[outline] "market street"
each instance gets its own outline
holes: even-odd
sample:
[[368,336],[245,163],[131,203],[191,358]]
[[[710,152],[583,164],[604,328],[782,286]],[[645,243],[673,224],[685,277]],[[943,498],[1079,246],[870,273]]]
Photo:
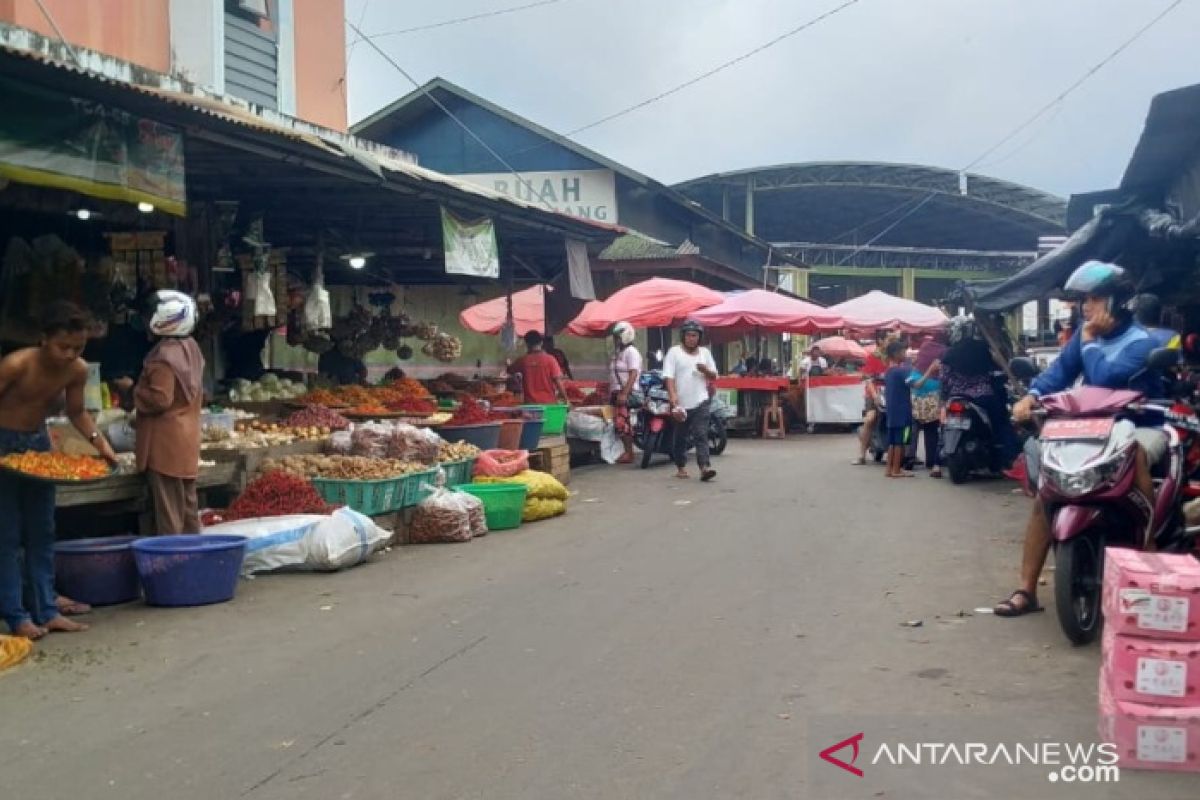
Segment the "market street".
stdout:
[[[1026,504],[1005,482],[958,487],[926,478],[885,481],[878,466],[851,467],[849,436],[800,436],[784,442],[733,441],[713,485],[673,480],[671,468],[578,470],[568,516],[464,544],[399,548],[342,574],[269,576],[242,583],[235,602],[201,609],[156,609],[137,604],[93,613],[90,634],[50,636],[33,660],[0,678],[4,715],[0,744],[5,797],[20,798],[525,798],[806,798],[873,797],[1178,798],[1195,795],[1195,776],[1123,772],[1117,786],[1051,784],[1044,769],[985,767],[871,772],[872,734],[942,742],[969,728],[988,742],[1094,742],[1099,650],[1070,648],[1050,613],[1011,622],[973,613],[1010,591]],[[818,750],[865,730],[862,780],[816,759]],[[884,718],[913,730],[879,730]]]

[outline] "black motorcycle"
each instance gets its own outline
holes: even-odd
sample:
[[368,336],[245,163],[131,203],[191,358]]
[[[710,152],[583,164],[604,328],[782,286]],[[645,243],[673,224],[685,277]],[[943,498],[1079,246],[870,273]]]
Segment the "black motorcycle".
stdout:
[[[677,423],[672,415],[668,393],[661,372],[656,370],[642,374],[639,378],[638,387],[630,394],[629,403],[635,444],[642,453],[640,465],[643,469],[649,467],[655,454],[660,454],[672,457]],[[722,454],[727,447],[727,434],[726,421],[734,413],[716,397],[711,402],[707,434],[710,452],[714,456]],[[689,443],[688,449],[694,448],[694,443]]]

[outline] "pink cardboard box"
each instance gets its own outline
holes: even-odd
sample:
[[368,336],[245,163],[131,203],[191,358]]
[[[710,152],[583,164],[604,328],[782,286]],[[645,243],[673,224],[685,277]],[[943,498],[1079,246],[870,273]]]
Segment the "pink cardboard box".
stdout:
[[1101,741],[1116,744],[1119,752],[1118,764],[1121,768],[1191,772],[1200,772],[1200,708],[1169,708],[1117,701],[1109,691],[1106,683],[1101,681],[1099,702],[1099,737]]
[[1101,679],[1116,700],[1151,705],[1193,707],[1200,713],[1200,643],[1159,640],[1116,634],[1106,629],[1103,640]]
[[1119,548],[1107,548],[1105,554],[1102,602],[1106,628],[1116,633],[1160,639],[1200,642],[1200,561],[1188,555],[1150,554]]

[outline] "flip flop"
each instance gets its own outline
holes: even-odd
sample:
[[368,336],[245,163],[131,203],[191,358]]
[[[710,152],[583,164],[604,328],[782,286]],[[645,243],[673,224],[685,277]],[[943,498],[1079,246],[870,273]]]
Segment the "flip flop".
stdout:
[[[1012,618],[1043,611],[1044,609],[1037,603],[1036,598],[1024,590],[1016,590],[1005,600],[995,606],[993,612],[996,616],[1008,618]],[[1025,605],[1018,607],[1011,601],[1019,596],[1025,600]]]
[[60,603],[56,604],[59,612],[64,616],[79,616],[91,613],[93,609],[90,605],[77,601],[69,601],[71,602]]
[[714,479],[717,474],[715,470],[709,468],[702,471],[701,476],[701,482],[708,482]]
[[851,465],[858,466],[866,465],[867,461],[866,461],[865,457],[851,461]]

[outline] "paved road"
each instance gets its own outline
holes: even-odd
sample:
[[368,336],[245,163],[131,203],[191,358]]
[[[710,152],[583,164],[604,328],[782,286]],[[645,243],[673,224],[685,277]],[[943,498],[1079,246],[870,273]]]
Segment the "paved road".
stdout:
[[[88,635],[51,637],[34,662],[0,676],[0,763],[5,797],[138,800],[238,798],[897,798],[1182,798],[1196,795],[1196,777],[1124,773],[1116,787],[1051,784],[1046,767],[892,768],[872,764],[881,741],[1094,742],[1097,650],[1069,648],[1049,614],[1011,622],[972,613],[1010,588],[1025,502],[999,483],[960,487],[932,480],[886,481],[877,467],[849,467],[847,436],[809,436],[783,442],[733,442],[713,486],[673,481],[669,468],[578,471],[570,516],[466,544],[401,548],[344,574],[268,576],[243,584],[234,603],[202,609],[168,610],[131,606],[96,613]],[[816,759],[819,749],[862,731],[861,779]]]

